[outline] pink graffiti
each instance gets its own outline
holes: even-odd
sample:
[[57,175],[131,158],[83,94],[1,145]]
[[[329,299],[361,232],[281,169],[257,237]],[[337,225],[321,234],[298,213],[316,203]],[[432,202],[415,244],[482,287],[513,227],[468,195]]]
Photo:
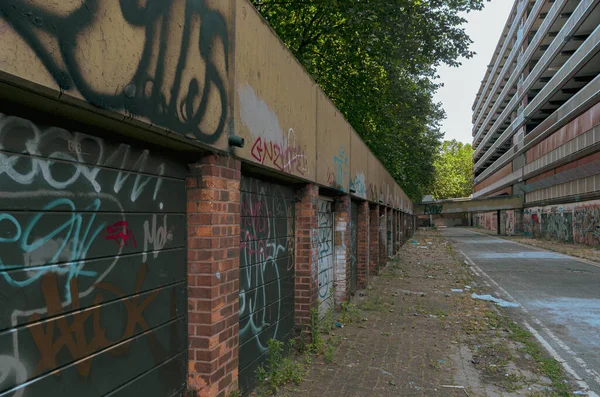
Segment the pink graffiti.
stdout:
[[283,136],[281,144],[260,137],[256,139],[251,150],[252,157],[262,164],[271,164],[281,171],[289,173],[297,172],[302,175],[305,175],[308,165],[304,149],[298,145],[297,146],[294,130],[290,129],[287,137]]
[[128,245],[128,240],[131,239],[135,248],[137,245],[134,234],[130,228],[128,228],[128,223],[125,221],[120,221],[106,228],[106,232],[107,234],[105,238],[107,240],[113,240],[117,242],[121,248]]

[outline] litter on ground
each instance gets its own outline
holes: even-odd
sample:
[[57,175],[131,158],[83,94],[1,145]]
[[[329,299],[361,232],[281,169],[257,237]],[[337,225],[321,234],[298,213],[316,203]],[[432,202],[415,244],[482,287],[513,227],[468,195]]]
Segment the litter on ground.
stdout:
[[473,299],[477,299],[481,300],[490,301],[495,303],[499,306],[504,307],[518,307],[521,306],[517,303],[513,303],[497,298],[496,298],[491,295],[479,295],[473,292],[472,297]]

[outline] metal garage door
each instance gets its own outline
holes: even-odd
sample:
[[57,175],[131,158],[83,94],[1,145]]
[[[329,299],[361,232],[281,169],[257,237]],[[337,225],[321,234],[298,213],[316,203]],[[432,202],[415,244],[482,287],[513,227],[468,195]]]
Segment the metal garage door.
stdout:
[[185,184],[186,168],[156,152],[110,142],[89,135],[35,124],[26,120],[0,114],[0,396],[172,396],[186,384],[187,346]]
[[350,291],[353,292],[356,290],[357,286],[358,271],[357,270],[358,244],[358,205],[355,201],[351,203],[350,232],[351,232],[350,241],[351,246],[350,249],[350,271]]
[[321,197],[318,201],[318,279],[319,292],[320,312],[322,315],[329,310],[333,304],[332,290],[334,285],[334,224],[333,203]]
[[246,389],[256,381],[255,370],[265,362],[269,339],[288,340],[293,330],[294,293],[294,190],[288,187],[243,176],[241,183],[241,236],[240,269],[240,339],[239,362],[239,381],[241,389]]

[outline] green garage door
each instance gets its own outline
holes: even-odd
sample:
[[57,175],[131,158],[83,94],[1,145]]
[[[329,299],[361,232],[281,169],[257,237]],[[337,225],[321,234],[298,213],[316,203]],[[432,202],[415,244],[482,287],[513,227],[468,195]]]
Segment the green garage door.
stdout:
[[241,183],[241,230],[240,267],[240,339],[239,362],[239,384],[243,391],[252,387],[256,379],[255,370],[265,362],[268,343],[271,338],[283,341],[290,339],[294,323],[294,207],[294,190],[283,185],[243,176]]
[[187,380],[186,227],[185,167],[157,151],[107,141],[98,137],[0,114],[0,395],[29,397],[48,396],[171,396],[183,392]]

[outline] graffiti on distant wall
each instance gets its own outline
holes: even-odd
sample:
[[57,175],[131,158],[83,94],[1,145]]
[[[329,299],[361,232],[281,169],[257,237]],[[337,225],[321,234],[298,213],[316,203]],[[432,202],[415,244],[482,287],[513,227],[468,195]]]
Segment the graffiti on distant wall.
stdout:
[[348,154],[342,145],[338,154],[334,155],[333,159],[334,165],[334,170],[335,178],[334,185],[338,188],[343,191],[345,190],[345,182],[348,181],[349,171],[349,159]]
[[441,205],[425,205],[424,208],[424,214],[427,215],[434,215],[441,214],[443,210],[443,206]]
[[507,210],[506,213],[506,224],[505,231],[507,235],[514,235],[515,233],[515,210]]
[[[81,1],[64,12],[51,12],[47,6],[38,6],[29,1],[0,2],[0,15],[32,49],[62,91],[76,91],[93,106],[125,112],[129,115],[150,120],[152,123],[195,138],[206,143],[215,143],[226,129],[228,110],[227,85],[229,42],[225,17],[210,6],[207,0],[186,0],[184,6],[178,2],[164,2],[156,1],[140,2],[122,1],[118,2]],[[121,52],[123,36],[130,42],[140,42],[142,47]],[[90,54],[89,48],[107,52],[100,55],[104,60],[111,58],[104,71],[95,54]],[[103,42],[101,47],[90,47],[89,42]],[[201,65],[202,74],[195,71],[195,65]],[[120,28],[120,35],[107,33]],[[130,71],[126,76],[119,74]]]
[[541,233],[544,238],[558,240],[565,242],[573,242],[573,231],[572,212],[548,212],[546,213],[542,213],[541,220]]
[[596,245],[600,244],[600,206],[588,206],[580,207],[575,209],[574,224],[574,241],[581,244]]
[[334,242],[333,235],[334,231],[333,212],[333,203],[325,200],[319,200],[318,205],[318,231],[319,235],[318,250],[318,279],[320,310],[321,314],[323,314],[332,307],[333,303],[332,291],[334,286]]
[[350,182],[350,191],[357,196],[366,199],[367,197],[367,189],[365,180],[365,176],[364,172],[357,172],[354,178]]
[[[174,226],[184,221],[185,198],[174,197],[173,192],[184,191],[186,168],[145,150],[138,150],[124,144],[112,144],[99,138],[54,127],[42,127],[24,119],[0,114],[0,231],[0,289],[3,299],[0,308],[0,330],[12,330],[0,337],[0,390],[11,390],[14,396],[40,395],[58,388],[60,377],[38,377],[49,370],[71,378],[73,387],[94,387],[98,393],[107,393],[120,385],[110,381],[98,384],[108,373],[100,366],[93,365],[107,354],[120,357],[118,365],[125,367],[123,375],[135,378],[140,365],[135,359],[147,349],[161,362],[168,359],[165,340],[180,351],[186,349],[180,318],[185,311],[185,230]],[[159,219],[165,227],[164,236],[157,228],[152,241],[148,241],[149,224],[156,225]],[[148,344],[142,347],[134,336],[146,331]],[[165,210],[178,221],[167,228],[167,214],[156,214]],[[99,380],[92,384],[86,380],[93,367]],[[156,310],[172,306],[173,310]]]
[[240,300],[240,333],[242,354],[257,357],[266,352],[269,338],[282,339],[289,335],[291,321],[289,317],[293,308],[293,296],[294,228],[293,201],[294,193],[292,189],[251,178],[243,177],[241,187]]

